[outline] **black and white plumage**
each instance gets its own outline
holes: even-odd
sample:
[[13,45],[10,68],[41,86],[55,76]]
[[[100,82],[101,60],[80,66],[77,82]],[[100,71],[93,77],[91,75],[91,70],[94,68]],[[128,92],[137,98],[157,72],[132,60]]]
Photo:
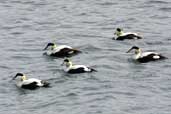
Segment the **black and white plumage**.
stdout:
[[81,52],[81,51],[78,50],[66,45],[61,45],[57,46],[56,44],[52,43],[48,43],[46,47],[43,49],[48,51],[45,52],[46,55],[57,57],[68,57],[72,56]]
[[22,73],[17,73],[15,77],[14,76],[13,80],[17,78],[17,77],[21,77],[17,79],[16,82],[17,87],[24,88],[24,89],[28,89],[32,90],[40,87],[49,87],[50,83],[48,83],[48,82],[33,78],[27,79],[27,77]]
[[139,47],[135,46],[132,47],[132,48],[127,51],[127,53],[134,49],[135,51],[135,56],[132,58],[134,59],[141,63],[146,63],[147,62],[159,60],[165,59],[167,58],[162,55],[158,53],[154,52],[142,52],[142,51]]
[[97,71],[95,69],[88,67],[84,65],[73,65],[73,63],[68,59],[64,59],[63,64],[61,65],[65,65],[64,71],[68,73],[73,73],[71,74],[77,73],[81,73],[90,72]]
[[119,40],[132,39],[141,39],[143,38],[136,33],[129,32],[125,32],[125,34],[122,29],[118,28],[117,28],[114,34],[115,36],[116,34],[116,38],[114,38],[112,39]]

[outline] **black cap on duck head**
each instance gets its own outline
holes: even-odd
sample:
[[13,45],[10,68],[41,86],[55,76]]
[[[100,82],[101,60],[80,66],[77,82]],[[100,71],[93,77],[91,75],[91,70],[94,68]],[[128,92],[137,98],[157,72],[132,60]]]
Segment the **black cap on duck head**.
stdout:
[[128,53],[132,50],[134,49],[137,50],[140,48],[136,46],[134,46],[128,50],[127,53]]
[[24,76],[24,74],[22,73],[18,73],[13,77],[13,81],[16,77],[20,76]]
[[63,66],[64,64],[65,63],[69,63],[70,62],[68,58],[66,58],[62,61],[64,62],[60,65]]
[[69,59],[65,58],[67,59],[64,59],[64,62],[69,62]]
[[139,49],[139,47],[135,46],[133,46],[132,49]]
[[52,46],[56,44],[53,43],[48,43],[47,46]]
[[54,46],[56,44],[52,43],[48,43],[47,46],[42,50],[46,50],[49,46]]
[[120,28],[115,29],[119,32],[123,31],[120,29],[122,28]]

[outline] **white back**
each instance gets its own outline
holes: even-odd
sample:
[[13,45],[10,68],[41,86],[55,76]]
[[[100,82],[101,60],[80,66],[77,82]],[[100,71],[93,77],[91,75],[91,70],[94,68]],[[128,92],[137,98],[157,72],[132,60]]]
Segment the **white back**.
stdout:
[[137,36],[139,34],[131,32],[130,32],[126,32],[121,35],[121,36],[130,35],[128,34],[133,34]]
[[67,48],[72,49],[72,47],[65,45],[60,45],[58,46],[54,49],[51,51],[54,53],[58,52],[62,49]]

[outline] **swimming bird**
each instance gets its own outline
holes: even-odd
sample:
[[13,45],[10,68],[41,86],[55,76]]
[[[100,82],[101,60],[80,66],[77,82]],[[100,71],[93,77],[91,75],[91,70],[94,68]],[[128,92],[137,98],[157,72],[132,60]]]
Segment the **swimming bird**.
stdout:
[[[21,88],[28,89],[32,90],[40,87],[49,87],[50,83],[48,83],[48,82],[33,78],[27,79],[26,75],[25,75],[22,73],[17,73],[15,77],[13,77],[13,81],[14,80],[16,79],[17,81],[16,80],[16,85]],[[21,78],[16,78],[18,77],[19,77]]]
[[43,49],[48,51],[45,52],[46,55],[57,57],[69,57],[76,54],[80,53],[81,51],[78,50],[66,45],[61,45],[57,46],[56,44],[52,43],[48,43],[46,47]]
[[133,39],[141,39],[143,38],[136,33],[129,32],[125,32],[125,34],[121,28],[117,28],[114,34],[114,35],[118,36],[117,37],[113,39],[118,40]]
[[64,59],[62,66],[63,65],[65,64],[64,72],[65,70],[65,72],[74,74],[75,73],[79,73],[90,72],[97,71],[95,69],[88,67],[84,65],[73,65],[73,63],[68,59]]
[[154,52],[142,52],[142,51],[139,47],[135,46],[134,46],[128,50],[127,53],[128,53],[132,50],[134,49],[135,51],[135,55],[133,59],[134,59],[141,63],[146,63],[147,62],[159,60],[165,59],[167,58],[162,55],[158,53]]

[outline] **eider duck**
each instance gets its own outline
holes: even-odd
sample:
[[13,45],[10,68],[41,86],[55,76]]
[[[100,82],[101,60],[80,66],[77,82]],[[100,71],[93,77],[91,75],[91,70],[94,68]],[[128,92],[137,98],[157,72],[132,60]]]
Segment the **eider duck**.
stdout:
[[[57,46],[56,44],[52,43],[48,43],[46,47],[43,49],[48,51],[45,52],[46,55],[57,57],[69,57],[76,54],[80,53],[81,51],[78,50],[66,45],[61,45]],[[50,50],[47,50],[48,49]]]
[[139,37],[137,33],[127,32],[124,33],[122,29],[118,28],[117,28],[115,33],[113,34],[117,36],[115,39],[115,37],[112,39],[119,40],[132,39],[142,39],[142,38],[140,35]]
[[68,73],[74,74],[75,73],[81,73],[90,72],[97,71],[95,69],[88,67],[84,65],[73,65],[73,63],[68,59],[64,59],[63,64],[61,65],[65,65],[64,71]]
[[15,77],[13,77],[13,81],[14,80],[19,76],[21,77],[19,78],[18,78],[16,83],[17,87],[27,89],[33,90],[40,87],[49,87],[50,84],[48,82],[33,78],[27,79],[26,75],[25,75],[22,73],[17,73]]
[[128,50],[127,53],[128,53],[132,50],[134,49],[135,51],[135,55],[133,59],[134,59],[139,62],[142,63],[146,63],[147,62],[159,60],[165,59],[167,58],[162,55],[158,53],[154,52],[142,52],[142,51],[139,47],[135,46],[134,46]]

